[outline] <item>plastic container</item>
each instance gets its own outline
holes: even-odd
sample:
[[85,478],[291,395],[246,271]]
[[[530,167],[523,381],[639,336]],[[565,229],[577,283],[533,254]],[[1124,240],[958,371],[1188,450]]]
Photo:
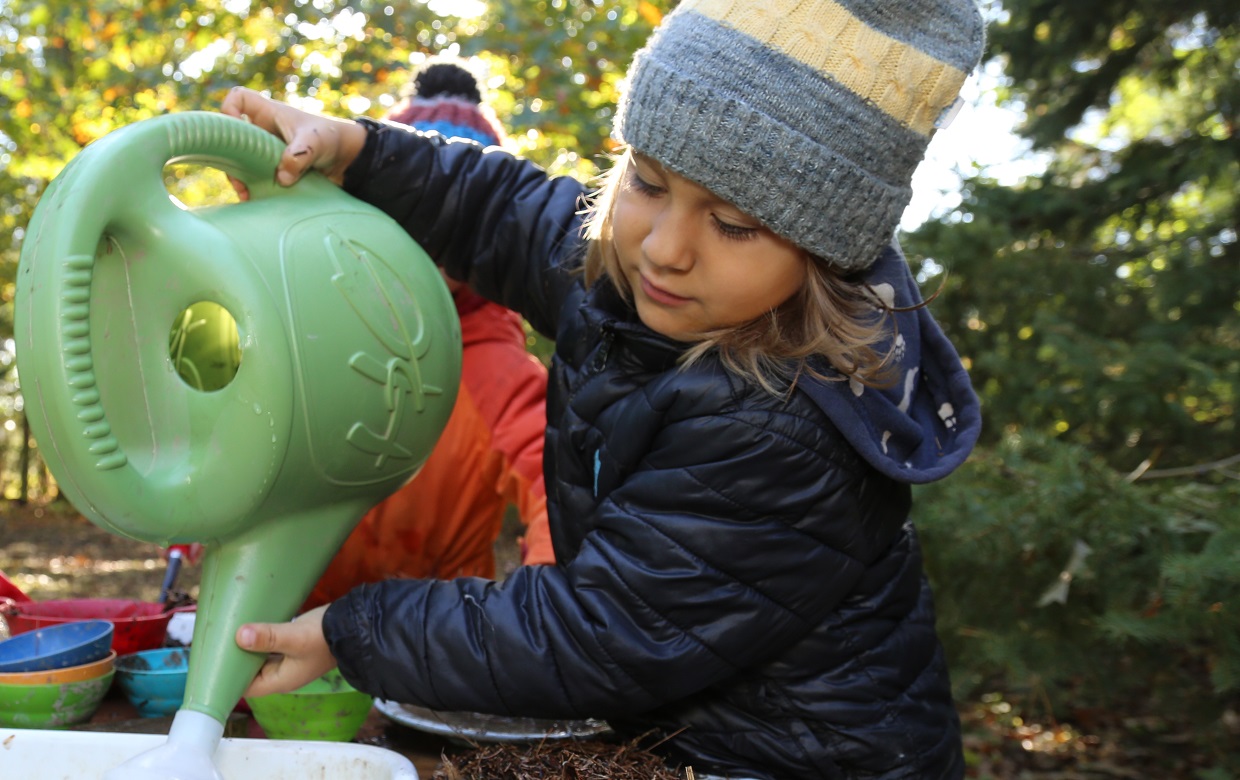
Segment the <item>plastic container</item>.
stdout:
[[31,672],[57,669],[89,663],[100,660],[109,655],[114,628],[108,621],[83,621],[75,623],[47,627],[9,638],[0,642],[0,672]]
[[[378,747],[345,743],[278,741],[224,738],[214,756],[224,780],[304,780],[308,778],[330,778],[334,780],[418,780],[418,774],[409,760],[395,752]],[[0,760],[5,778],[12,777],[24,780],[99,780],[105,772],[139,754],[167,743],[166,735],[123,734],[103,732],[0,729]]]
[[118,658],[116,662],[116,685],[137,710],[140,717],[160,717],[173,714],[181,705],[183,701],[188,673],[190,652],[185,648],[165,648],[139,652]]
[[0,613],[8,623],[13,636],[44,627],[77,621],[101,619],[110,621],[114,627],[112,646],[119,656],[163,646],[169,622],[176,610],[164,611],[164,604],[120,599],[74,599],[19,602],[0,598]]
[[[265,659],[236,646],[235,631],[245,622],[283,622],[293,617],[341,544],[368,509],[409,481],[427,460],[454,407],[460,378],[461,330],[452,297],[434,262],[390,215],[353,197],[315,170],[287,188],[272,179],[286,144],[257,126],[216,112],[169,112],[117,129],[82,149],[46,188],[26,228],[13,295],[13,339],[23,386],[39,388],[25,408],[32,435],[65,497],[92,522],[127,538],[160,544],[204,543],[193,657],[183,707],[224,723]],[[162,173],[169,162],[205,164],[246,183],[247,201],[189,208],[168,193]]]
[[0,684],[11,685],[35,685],[80,682],[100,677],[112,670],[117,654],[110,650],[107,656],[97,661],[53,670],[0,673]]
[[373,704],[373,697],[358,691],[348,684],[338,670],[334,670],[293,692],[246,698],[254,717],[269,739],[349,741],[358,733]]
[[[58,728],[87,722],[95,712],[110,687],[115,671],[110,670],[102,676],[79,682],[39,685],[0,685],[0,726],[12,728],[28,728],[39,729]],[[23,775],[7,773],[7,756],[4,760],[4,777],[20,777]]]
[[8,578],[2,570],[0,570],[0,597],[11,599],[16,602],[26,602],[31,601],[30,597]]

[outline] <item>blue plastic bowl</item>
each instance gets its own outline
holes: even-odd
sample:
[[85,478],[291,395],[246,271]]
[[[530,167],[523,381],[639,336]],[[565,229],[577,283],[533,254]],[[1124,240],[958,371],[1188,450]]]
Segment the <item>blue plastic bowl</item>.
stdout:
[[115,626],[107,620],[88,620],[61,624],[23,633],[0,642],[0,673],[46,671],[95,662],[109,655]]
[[115,662],[115,683],[138,711],[139,717],[160,717],[172,714],[179,709],[183,701],[188,673],[189,648],[163,648],[134,653],[119,657]]

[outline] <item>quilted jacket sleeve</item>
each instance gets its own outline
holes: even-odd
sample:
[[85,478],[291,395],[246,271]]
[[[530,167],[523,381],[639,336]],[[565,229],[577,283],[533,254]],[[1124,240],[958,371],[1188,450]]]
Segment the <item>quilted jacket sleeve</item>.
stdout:
[[362,119],[369,132],[365,147],[346,173],[344,190],[390,214],[452,278],[467,282],[472,290],[523,315],[538,332],[553,337],[561,302],[578,280],[571,270],[579,261],[581,216],[586,193],[582,184],[568,177],[550,177],[539,167],[494,147],[486,149],[468,140],[449,140],[436,134],[424,135],[408,127]]
[[[691,694],[775,656],[819,625],[863,575],[858,514],[865,502],[863,479],[837,461],[829,437],[806,432],[804,422],[770,409],[749,415],[714,415],[670,424],[660,433],[638,469],[598,504],[583,545],[571,561],[557,566],[523,567],[501,584],[472,578],[448,582],[394,581],[355,590],[328,610],[323,627],[346,678],[376,696],[438,708],[553,717],[610,717],[643,711]],[[767,474],[772,463],[779,464],[781,479],[736,477]]]

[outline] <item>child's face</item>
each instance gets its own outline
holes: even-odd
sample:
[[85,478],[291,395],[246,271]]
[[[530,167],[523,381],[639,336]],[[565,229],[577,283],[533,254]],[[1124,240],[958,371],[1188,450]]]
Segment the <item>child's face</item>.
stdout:
[[614,205],[612,230],[619,267],[630,286],[639,317],[645,325],[664,336],[683,341],[696,341],[702,333],[748,322],[787,301],[806,282],[808,258],[802,250],[762,226],[759,222],[702,187],[635,153],[623,174]]

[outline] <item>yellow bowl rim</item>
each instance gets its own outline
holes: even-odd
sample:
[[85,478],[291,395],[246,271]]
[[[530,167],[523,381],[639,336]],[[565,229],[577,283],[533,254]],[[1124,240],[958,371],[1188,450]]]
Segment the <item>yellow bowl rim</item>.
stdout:
[[108,655],[101,659],[85,664],[57,669],[28,672],[18,672],[0,673],[0,685],[44,685],[82,682],[104,676],[108,671],[112,670],[117,654],[115,650],[110,650]]

